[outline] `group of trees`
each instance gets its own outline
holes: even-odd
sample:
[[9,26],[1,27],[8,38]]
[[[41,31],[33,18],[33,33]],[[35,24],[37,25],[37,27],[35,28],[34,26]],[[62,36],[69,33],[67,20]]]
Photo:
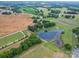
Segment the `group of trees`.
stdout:
[[51,8],[49,14],[48,12],[48,17],[51,17],[58,18],[61,11],[59,10],[51,10]]
[[73,15],[66,15],[63,17],[68,18],[75,18],[75,16]]
[[75,11],[75,12],[79,12],[79,8],[70,8],[69,6],[68,10]]
[[79,35],[79,27],[78,27],[74,29],[73,28],[73,33],[76,33],[74,34]]
[[62,11],[59,10],[51,10],[51,13],[58,14]]
[[[76,33],[74,34],[78,37],[76,37],[77,39],[76,43],[78,43],[76,45],[79,49],[79,27],[78,27],[74,29],[73,28],[73,33]],[[76,39],[75,38],[75,40],[76,40]]]
[[57,25],[53,22],[51,22],[49,21],[44,20],[42,21],[44,28],[46,28],[51,27]]
[[43,42],[37,37],[36,36],[33,32],[30,37],[23,42],[22,42],[18,48],[13,48],[7,51],[1,52],[0,54],[0,58],[8,58],[13,57],[20,54],[21,53],[25,50],[29,49],[30,47],[40,43]]
[[32,22],[36,23],[32,26],[28,26],[28,29],[33,32],[36,31],[40,30],[44,28],[47,28],[52,27],[56,25],[54,22],[52,22],[45,20],[41,20],[37,21],[39,20],[35,20]]
[[36,20],[41,18],[38,16],[33,16],[32,19]]
[[47,17],[49,17],[58,18],[59,16],[59,14],[50,13],[49,12]]

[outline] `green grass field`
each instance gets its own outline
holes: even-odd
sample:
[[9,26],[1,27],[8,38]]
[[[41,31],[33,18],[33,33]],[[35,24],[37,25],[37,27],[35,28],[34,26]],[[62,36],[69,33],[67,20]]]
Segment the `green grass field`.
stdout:
[[48,18],[48,20],[51,20],[56,23],[56,26],[49,29],[53,30],[51,29],[57,29],[55,28],[59,29],[63,29],[64,30],[64,34],[62,35],[62,39],[65,45],[67,43],[72,45],[72,27],[71,29],[72,25],[63,23],[64,22],[57,20],[59,19]]
[[44,42],[43,45],[53,51],[56,52],[60,51],[61,50],[57,47],[56,46],[54,42]]
[[62,39],[64,43],[64,44],[68,44],[67,43],[71,45],[72,45],[72,32],[70,28],[62,25],[57,24],[59,25],[56,25],[60,28],[58,29],[63,29],[64,31],[64,33],[61,38],[62,38]]
[[24,7],[20,8],[20,11],[24,13],[36,14],[35,13],[35,9],[31,7]]
[[24,36],[21,32],[17,32],[17,33],[11,35],[1,38],[0,39],[0,46],[2,46],[15,41],[16,40],[18,40],[24,37]]

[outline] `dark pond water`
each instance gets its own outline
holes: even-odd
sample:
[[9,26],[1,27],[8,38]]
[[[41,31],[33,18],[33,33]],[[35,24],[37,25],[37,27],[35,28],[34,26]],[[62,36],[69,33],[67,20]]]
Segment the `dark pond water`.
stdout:
[[63,31],[64,30],[51,30],[53,31],[43,32],[38,32],[38,36],[41,38],[45,40],[50,40],[55,38],[59,39],[59,37]]
[[54,40],[56,44],[59,48],[62,44],[62,42],[60,38],[61,34],[64,30],[51,30],[53,31],[43,32],[39,32],[37,33],[39,37],[47,41],[53,40],[53,42]]

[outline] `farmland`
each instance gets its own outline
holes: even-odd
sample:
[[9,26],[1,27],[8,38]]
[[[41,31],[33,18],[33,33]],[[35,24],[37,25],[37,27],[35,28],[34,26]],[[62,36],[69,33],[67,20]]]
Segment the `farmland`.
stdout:
[[24,37],[24,36],[21,32],[17,32],[17,33],[4,37],[1,37],[0,40],[0,46],[3,46],[12,42],[14,42]]
[[[0,13],[0,47],[2,47],[0,51],[0,57],[12,57],[17,58],[15,57],[22,58],[47,58],[45,57],[52,58],[57,58],[57,57],[59,58],[72,57],[72,50],[75,48],[79,48],[79,39],[78,41],[79,37],[78,33],[79,31],[79,13],[78,9],[79,7],[74,7],[76,8],[72,7],[72,9],[69,5],[69,7],[65,6],[61,7],[57,6],[53,7],[53,4],[52,7],[41,5],[43,4],[38,4],[41,2],[37,3],[37,6],[32,5],[32,4],[27,6],[23,6],[15,7],[11,9],[7,8],[11,11],[13,11],[13,13],[5,12],[4,11],[1,15]],[[76,37],[73,36],[76,35]],[[35,4],[34,2],[33,4]],[[38,6],[39,5],[41,6]]]
[[[0,36],[6,35],[17,31],[20,30],[21,30],[28,26],[29,25],[33,24],[32,23],[31,15],[29,14],[20,14],[14,15],[16,14],[13,14],[9,15],[0,15]],[[6,29],[6,30],[5,31],[5,29]]]

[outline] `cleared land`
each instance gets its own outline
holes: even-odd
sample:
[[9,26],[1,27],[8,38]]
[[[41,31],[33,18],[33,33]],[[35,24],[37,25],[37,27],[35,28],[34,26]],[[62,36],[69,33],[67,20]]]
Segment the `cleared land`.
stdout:
[[13,14],[9,15],[0,15],[0,36],[3,35],[9,34],[15,32],[19,30],[21,30],[25,27],[27,27],[27,26],[32,24],[32,23],[31,15],[29,14],[18,14],[14,15],[16,14]]

